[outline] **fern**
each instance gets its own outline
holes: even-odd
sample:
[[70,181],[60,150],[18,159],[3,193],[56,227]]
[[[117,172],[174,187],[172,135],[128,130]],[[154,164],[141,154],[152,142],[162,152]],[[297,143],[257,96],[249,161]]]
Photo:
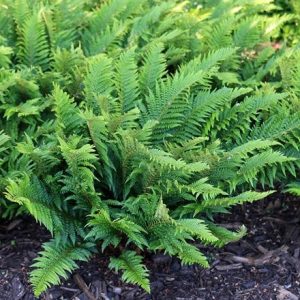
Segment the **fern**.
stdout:
[[67,278],[69,272],[71,272],[77,268],[78,266],[75,260],[80,261],[87,261],[91,254],[91,249],[93,248],[93,244],[89,243],[78,245],[70,245],[66,244],[63,246],[57,246],[56,242],[53,240],[48,242],[43,245],[44,250],[41,252],[39,257],[35,259],[35,263],[33,265],[36,269],[32,272],[30,277],[30,281],[34,287],[35,295],[38,296],[46,289],[53,284],[57,284],[60,282],[60,278]]
[[112,257],[110,260],[110,268],[114,268],[116,271],[123,270],[122,279],[126,282],[138,284],[148,292],[150,292],[150,285],[148,277],[148,271],[142,263],[142,257],[138,255],[133,251],[125,251],[117,258]]
[[12,53],[12,49],[10,47],[0,46],[0,67],[6,68],[10,65],[11,61],[10,57]]
[[204,267],[208,267],[209,265],[207,259],[196,247],[189,245],[190,246],[185,245],[180,253],[178,253],[179,258],[181,259],[184,264],[194,264],[196,263],[203,266]]
[[87,47],[86,52],[91,56],[99,54],[105,52],[109,49],[113,47],[114,45],[118,45],[119,41],[126,32],[127,27],[125,26],[127,25],[120,22],[116,22],[116,21],[110,26],[106,27],[106,28],[102,33],[101,35],[94,36],[90,34],[91,36],[88,37],[86,42],[88,46]]
[[180,219],[178,222],[178,228],[182,227],[182,229],[181,230],[189,232],[194,236],[195,236],[201,239],[202,241],[210,243],[214,243],[219,240],[218,239],[215,235],[213,235],[206,225],[202,220],[196,219]]
[[44,25],[39,19],[38,15],[34,14],[27,19],[24,23],[21,30],[20,44],[21,44],[20,48],[21,50],[19,54],[20,59],[22,63],[28,66],[40,66],[46,68],[49,62],[49,52]]
[[0,132],[0,153],[5,151],[6,149],[7,148],[3,147],[9,140],[10,139],[9,136],[4,133],[5,132]]
[[[276,44],[292,17],[277,10],[272,0],[260,1],[185,1],[111,0],[98,4],[94,1],[67,0],[37,1],[18,0],[13,3],[7,0],[0,0],[0,190],[1,216],[12,216],[19,213],[29,213],[49,230],[53,238],[44,248],[34,266],[31,278],[36,297],[77,267],[76,261],[87,260],[95,249],[107,255],[119,252],[119,257],[111,257],[110,267],[122,272],[124,281],[140,285],[149,293],[149,273],[144,264],[142,255],[149,251],[162,251],[180,258],[183,263],[210,266],[207,257],[193,243],[194,239],[205,245],[220,246],[243,237],[247,230],[243,226],[236,232],[227,230],[214,222],[214,214],[228,212],[232,206],[257,201],[271,194],[274,187],[287,186],[288,190],[297,194],[297,185],[291,184],[298,177],[300,168],[299,133],[300,58],[298,49],[285,46],[278,50]],[[203,4],[203,9],[197,8],[197,3]]]
[[6,198],[23,206],[34,218],[45,226],[53,236],[54,233],[57,241],[67,241],[68,239],[74,243],[77,235],[81,236],[85,234],[80,220],[76,220],[73,215],[71,215],[58,205],[59,195],[50,195],[40,181],[36,178],[31,179],[26,175],[22,179],[14,181],[10,180],[6,193]]
[[43,188],[37,180],[33,186],[30,185],[30,179],[27,175],[23,179],[15,182],[11,180],[10,185],[7,189],[6,197],[11,201],[15,202],[21,205],[24,205],[31,215],[32,215],[38,220],[45,225],[45,226],[52,234],[54,229],[54,225],[62,228],[60,217],[56,214],[55,210],[52,206],[51,201],[45,190]]
[[238,231],[234,232],[227,229],[223,227],[219,226],[216,225],[212,223],[208,223],[207,225],[209,229],[218,239],[218,240],[215,244],[216,246],[221,247],[230,242],[237,241],[241,239],[246,233],[247,231],[245,226],[241,226]]
[[79,115],[79,111],[76,107],[74,101],[70,98],[68,94],[64,92],[57,86],[55,86],[53,92],[54,110],[56,117],[56,119],[58,130],[60,130],[67,134],[73,133],[75,128],[81,125],[81,120]]
[[115,80],[116,82],[118,94],[122,111],[126,112],[134,108],[136,102],[139,95],[138,92],[137,71],[135,63],[134,53],[131,49],[121,55],[118,62],[116,66],[117,71],[117,75]]
[[51,3],[52,5],[48,7],[47,6],[42,9],[42,17],[46,27],[51,47],[56,50],[58,48],[69,48],[73,46],[71,45],[77,44],[77,40],[79,39],[81,27],[84,21],[84,2],[79,0],[72,1],[70,0],[63,1],[55,1]]
[[246,202],[251,202],[259,200],[264,198],[273,193],[271,192],[265,192],[261,193],[255,192],[245,192],[235,197],[229,198],[220,198],[203,200],[202,202],[198,203],[194,203],[185,205],[182,211],[182,214],[192,213],[196,215],[202,212],[208,212],[220,209],[225,209],[233,205],[240,204],[242,204]]
[[153,93],[156,85],[156,82],[164,76],[166,72],[166,62],[165,55],[162,53],[163,49],[163,44],[158,44],[152,46],[147,52],[143,65],[143,68],[141,69],[140,76],[141,90],[147,93],[150,89]]
[[92,215],[92,220],[87,224],[93,228],[89,233],[86,238],[88,239],[92,237],[96,240],[104,240],[102,247],[102,251],[111,243],[115,248],[120,243],[123,235],[127,236],[129,240],[127,241],[135,243],[139,248],[147,244],[145,237],[143,237],[144,229],[140,226],[136,224],[129,220],[124,219],[120,219],[112,220],[106,211],[102,210],[97,214]]
[[285,191],[291,194],[298,196],[300,195],[300,186],[298,182],[293,182],[295,183],[292,183],[288,185],[287,186],[286,190]]
[[97,103],[97,99],[102,96],[103,97],[109,97],[112,90],[113,83],[112,78],[113,74],[112,69],[112,60],[103,55],[102,55],[91,61],[89,68],[88,73],[85,79],[85,91],[87,99],[87,106],[91,109],[99,109],[99,103]]

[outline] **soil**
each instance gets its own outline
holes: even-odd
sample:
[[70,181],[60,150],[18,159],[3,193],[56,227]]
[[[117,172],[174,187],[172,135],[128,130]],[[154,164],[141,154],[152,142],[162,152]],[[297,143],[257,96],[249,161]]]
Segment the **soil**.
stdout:
[[[295,198],[284,195],[277,195],[271,198],[249,205],[234,208],[231,214],[221,215],[216,221],[233,229],[244,223],[248,229],[248,235],[238,242],[228,245],[221,249],[215,249],[199,245],[202,251],[211,258],[211,268],[205,269],[198,266],[182,266],[178,260],[159,253],[147,258],[147,265],[151,273],[151,295],[146,294],[139,288],[132,285],[121,283],[119,275],[107,269],[108,257],[96,256],[88,263],[81,264],[79,269],[67,281],[63,281],[61,285],[50,288],[40,299],[63,299],[88,300],[103,299],[107,300],[136,299],[175,299],[179,300],[190,299],[212,299],[223,300],[258,299],[297,300],[300,294],[300,199]],[[28,281],[28,273],[33,260],[41,248],[41,243],[49,238],[49,234],[28,217],[0,224],[0,300],[31,300],[35,299]]]

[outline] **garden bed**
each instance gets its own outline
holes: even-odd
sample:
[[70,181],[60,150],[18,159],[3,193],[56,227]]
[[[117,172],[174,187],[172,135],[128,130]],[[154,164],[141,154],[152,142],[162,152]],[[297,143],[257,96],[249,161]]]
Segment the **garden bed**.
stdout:
[[[211,268],[206,270],[197,266],[181,266],[178,260],[159,254],[147,257],[147,265],[151,272],[151,283],[152,293],[150,297],[139,288],[121,283],[120,276],[107,269],[108,257],[95,256],[89,263],[82,264],[75,274],[67,281],[50,289],[41,299],[180,299],[280,299],[297,299],[300,294],[300,227],[295,225],[300,222],[300,203],[299,199],[282,195],[277,195],[264,201],[242,207],[236,207],[231,214],[220,217],[217,221],[232,229],[241,224],[245,224],[249,230],[247,236],[240,241],[218,250],[198,245],[212,260]],[[49,238],[49,234],[30,219],[21,219],[8,223],[1,223],[0,228],[0,300],[34,299],[31,289],[28,284],[27,277],[29,267],[41,248],[41,243]]]

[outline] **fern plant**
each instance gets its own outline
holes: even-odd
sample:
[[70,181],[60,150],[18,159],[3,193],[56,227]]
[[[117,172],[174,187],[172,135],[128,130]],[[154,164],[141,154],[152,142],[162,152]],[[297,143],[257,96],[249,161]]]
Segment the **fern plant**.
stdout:
[[[192,8],[191,3],[172,0],[165,2],[158,1],[112,0],[100,4],[96,1],[51,1],[19,0],[12,4],[7,0],[0,0],[4,10],[0,10],[0,24],[8,24],[0,30],[0,115],[0,154],[1,180],[0,191],[9,202],[20,207],[48,229],[54,238],[45,245],[33,266],[30,277],[36,297],[77,267],[77,261],[86,261],[95,251],[104,252],[111,256],[109,267],[121,272],[124,281],[138,284],[150,293],[149,272],[143,262],[143,254],[147,251],[162,251],[178,257],[186,264],[198,263],[204,267],[209,265],[208,257],[193,245],[194,240],[220,247],[243,236],[247,232],[243,226],[235,233],[214,223],[214,214],[228,211],[231,206],[259,200],[269,195],[276,183],[299,173],[299,110],[296,109],[297,81],[289,81],[298,71],[297,66],[289,70],[284,66],[289,60],[292,64],[294,51],[275,51],[271,40],[277,38],[280,25],[291,19],[286,15],[271,15],[275,7],[267,1],[251,3],[243,1],[205,1],[204,8]],[[6,203],[5,215],[12,215],[15,208]],[[268,11],[268,16],[257,14],[262,10]]]
[[[187,241],[196,238],[206,243],[220,246],[245,234],[244,227],[237,233],[232,233],[215,225],[205,217],[236,204],[262,199],[270,193],[246,192],[231,198],[221,187],[222,180],[213,178],[216,174],[210,165],[221,163],[222,149],[207,151],[215,142],[208,146],[197,130],[193,131],[185,120],[186,112],[193,103],[197,94],[205,93],[218,64],[236,52],[229,48],[215,51],[204,58],[199,57],[199,64],[187,72],[188,65],[184,65],[172,75],[166,75],[165,64],[161,59],[162,53],[158,53],[154,73],[160,69],[159,73],[149,76],[155,79],[155,87],[147,86],[147,82],[139,82],[136,54],[132,49],[123,53],[115,63],[103,54],[90,60],[84,82],[85,100],[78,107],[72,98],[58,86],[54,87],[51,97],[55,116],[54,131],[48,143],[28,140],[18,144],[19,151],[29,156],[38,155],[31,163],[37,171],[41,161],[48,161],[49,172],[40,172],[38,176],[23,176],[19,179],[10,181],[6,193],[7,199],[22,205],[41,223],[53,233],[58,246],[70,242],[81,248],[85,240],[91,248],[85,247],[90,252],[94,245],[100,243],[103,252],[108,246],[117,247],[128,244],[132,250],[112,259],[110,266],[124,271],[123,279],[139,284],[149,291],[148,273],[140,263],[142,259],[132,251],[139,249],[161,250],[181,258],[184,263],[197,263],[208,267],[208,262],[204,255]],[[256,140],[233,149],[230,154],[242,168],[249,170],[244,176],[244,181],[250,181],[265,165],[249,166],[254,159],[260,159],[263,154],[270,157],[265,164],[279,164],[291,159],[278,152],[272,152],[271,148],[276,142]],[[37,295],[51,283],[57,283],[57,275],[65,276],[64,270],[54,268],[48,271],[49,277],[40,276],[43,263],[52,266],[51,261],[58,259],[46,247],[32,276]],[[155,46],[143,60],[142,73],[154,63],[152,57],[157,51]],[[70,256],[66,256],[64,261],[69,271],[77,265],[69,263]],[[143,94],[139,91],[146,86],[149,93]],[[237,95],[243,95],[245,91],[230,91]],[[213,187],[212,180],[218,183]],[[206,159],[211,156],[211,163]],[[102,77],[97,76],[101,70]],[[125,57],[128,64],[123,63]]]

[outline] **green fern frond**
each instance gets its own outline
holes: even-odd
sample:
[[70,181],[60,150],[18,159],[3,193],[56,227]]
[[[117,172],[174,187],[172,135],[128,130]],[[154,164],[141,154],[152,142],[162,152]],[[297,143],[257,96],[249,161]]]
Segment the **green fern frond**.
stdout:
[[7,199],[20,205],[23,205],[34,218],[41,223],[52,233],[53,233],[55,227],[59,227],[62,228],[62,224],[59,216],[57,212],[53,206],[51,199],[48,194],[40,183],[37,179],[32,183],[29,177],[24,175],[23,178],[16,181],[10,180],[5,194]]
[[58,72],[64,76],[71,76],[73,73],[75,68],[80,66],[84,64],[85,57],[84,56],[81,48],[76,48],[72,47],[69,49],[65,49],[57,48],[57,49],[53,51],[53,60],[52,65],[54,69],[54,70]]
[[102,164],[102,168],[98,170],[105,179],[109,184],[108,185],[112,187],[112,169],[114,169],[113,165],[110,158],[108,154],[108,145],[107,147],[108,139],[108,135],[107,122],[101,117],[96,117],[92,115],[90,116],[86,115],[86,119],[91,138],[94,144]]
[[23,206],[36,220],[42,224],[49,230],[51,234],[56,236],[56,241],[70,241],[74,243],[77,236],[83,236],[84,234],[83,226],[81,221],[75,219],[73,215],[66,212],[58,205],[58,199],[53,196],[55,195],[50,195],[43,184],[35,177],[30,178],[24,174],[22,179],[14,180],[10,179],[5,193],[6,198],[11,201]]
[[293,182],[295,183],[288,184],[286,189],[284,190],[287,192],[294,195],[299,196],[300,196],[300,186],[299,182]]
[[[221,127],[215,120],[219,120],[219,116],[226,107],[231,105],[232,101],[236,98],[249,93],[252,89],[243,89],[245,88],[237,89],[223,88],[216,91],[199,91],[197,96],[190,99],[188,107],[185,114],[185,118],[183,124],[182,122],[182,127],[179,131],[178,136],[185,138],[191,138],[196,137],[200,135],[207,135],[208,133],[214,125],[216,123]],[[206,123],[206,125],[203,129],[203,123]]]
[[274,164],[281,164],[286,162],[296,160],[293,158],[284,156],[283,154],[277,151],[267,150],[269,151],[262,152],[264,153],[257,154],[248,159],[241,167],[238,172],[239,175],[244,177],[248,182],[252,183],[252,181],[256,176],[259,171],[266,166],[270,166]]
[[[84,81],[85,88],[85,92],[87,99],[87,105],[89,109],[98,109],[95,111],[99,111],[99,104],[97,101],[98,97],[109,97],[113,89],[113,74],[112,59],[111,59],[104,55],[100,55],[90,60],[87,74]],[[106,114],[109,110],[108,107],[107,110],[101,112]]]
[[143,66],[140,73],[139,79],[141,87],[141,90],[147,93],[150,89],[153,93],[157,82],[159,80],[166,74],[166,60],[165,56],[162,52],[164,48],[163,44],[157,44],[152,46],[147,52],[144,58]]
[[176,225],[178,225],[177,229],[178,227],[179,232],[184,231],[188,232],[193,236],[194,236],[207,243],[214,243],[219,240],[218,239],[209,229],[203,220],[197,219],[181,219],[177,221],[176,220]]
[[[297,132],[300,125],[299,113],[294,113],[287,116],[283,114],[277,114],[272,116],[262,124],[253,128],[253,132],[250,133],[250,137],[256,139],[265,139],[276,140],[283,143],[286,141],[285,138],[290,136]],[[299,143],[295,139],[295,143],[291,144],[297,149],[297,144]]]
[[221,63],[227,59],[235,57],[236,49],[232,48],[222,48],[217,50],[209,52],[209,53],[205,55],[201,55],[197,58],[193,59],[186,64],[182,66],[181,66],[180,70],[182,74],[188,74],[191,72],[208,71],[215,67],[218,67]]
[[225,46],[230,46],[232,43],[232,38],[231,34],[233,30],[233,27],[236,21],[236,17],[232,16],[226,18],[222,18],[217,24],[214,24],[208,28],[204,37],[204,38],[210,49],[216,49],[221,48]]
[[142,249],[142,245],[148,245],[143,235],[144,229],[140,226],[129,220],[120,218],[118,219],[112,220],[110,216],[106,211],[102,210],[92,215],[90,220],[88,224],[92,228],[88,235],[87,234],[86,240],[92,237],[96,240],[103,240],[102,247],[102,252],[110,243],[116,248],[121,241],[123,235],[128,237],[128,242],[132,242]]
[[230,149],[229,155],[235,156],[237,155],[243,158],[247,157],[249,153],[253,153],[254,150],[266,149],[272,147],[270,146],[279,145],[279,143],[275,141],[269,140],[261,140],[257,139],[259,140],[254,140],[247,142],[246,143],[236,147],[231,150]]
[[35,263],[31,266],[35,269],[31,273],[30,277],[30,281],[33,287],[35,296],[38,297],[43,292],[51,285],[59,284],[62,278],[66,279],[69,273],[75,270],[78,266],[75,261],[87,261],[91,255],[91,251],[93,244],[89,243],[85,243],[77,245],[71,245],[67,244],[63,245],[57,245],[56,241],[52,239],[52,241],[45,243],[39,257],[35,259]]
[[133,50],[129,50],[123,53],[122,53],[116,66],[117,74],[115,79],[121,108],[123,112],[128,112],[136,106],[136,102],[139,96],[138,84],[137,75],[138,75],[137,71],[137,67],[135,61],[135,54]]
[[18,28],[20,31],[24,23],[30,15],[31,13],[31,9],[29,5],[28,0],[17,0],[14,2],[13,13],[13,17],[16,24]]
[[49,48],[45,31],[44,25],[39,18],[37,13],[27,18],[23,24],[22,22],[20,41],[20,48],[21,50],[19,54],[20,62],[28,66],[40,66],[44,69],[48,69],[49,59]]
[[10,137],[2,131],[0,131],[0,153],[6,150],[8,148],[4,147],[3,147],[10,139]]
[[85,19],[84,6],[85,2],[80,0],[65,0],[63,1],[52,1],[48,7],[48,5],[42,8],[41,12],[41,16],[43,19],[46,27],[49,40],[52,49],[70,49],[74,45],[78,45],[78,40],[80,36],[81,27],[83,27],[86,20]]
[[115,20],[111,26],[107,26],[105,30],[101,31],[99,34],[95,35],[91,33],[86,33],[84,42],[85,47],[85,51],[89,56],[93,56],[102,53],[106,52],[112,47],[119,44],[121,39],[125,34],[127,30],[127,25],[122,22],[116,21]]
[[39,115],[42,109],[39,97],[35,99],[27,100],[27,101],[16,106],[7,104],[2,106],[2,108],[5,108],[5,115],[8,119],[15,115],[20,118],[25,117],[31,116],[35,116]]
[[93,172],[95,167],[94,164],[97,160],[94,147],[92,145],[86,144],[80,147],[80,138],[74,137],[67,142],[60,138],[59,137],[60,149],[63,157],[67,163],[68,166],[67,171],[68,175],[65,175],[62,181],[66,184],[62,191],[67,192],[72,191],[75,197],[76,198],[82,196],[88,199],[84,199],[87,205],[93,205],[94,196],[96,196],[94,182],[95,177]]
[[109,1],[108,1],[96,10],[89,21],[90,29],[91,32],[99,32],[105,30],[107,25],[111,25],[116,17],[123,11],[126,9],[126,6],[130,0],[111,0]]
[[262,37],[261,23],[260,25],[261,21],[257,16],[254,18],[247,18],[241,21],[238,25],[236,30],[234,31],[233,36],[233,42],[236,47],[245,48],[251,49],[252,48],[262,40],[261,35]]
[[115,269],[118,273],[119,269],[123,271],[122,278],[125,282],[131,283],[138,284],[146,291],[150,294],[150,283],[148,277],[148,271],[146,267],[142,263],[142,257],[136,254],[136,252],[127,250],[122,253],[118,258],[112,257],[110,261],[109,267]]
[[202,195],[204,199],[210,199],[215,197],[219,195],[226,195],[228,194],[219,188],[212,185],[208,183],[208,178],[203,178],[201,179],[200,179],[195,182],[191,183],[191,184],[186,186],[188,191],[190,191],[193,195],[194,193],[197,198],[201,195]]
[[190,73],[186,76],[180,73],[176,73],[173,78],[169,77],[159,85],[157,83],[155,95],[152,93],[146,99],[146,105],[147,113],[146,120],[155,120],[159,122],[154,129],[154,135],[156,140],[162,140],[167,137],[172,135],[173,130],[182,124],[184,113],[188,104],[184,95],[188,90],[190,88],[197,83],[205,83],[206,74],[201,71],[197,73]]
[[8,68],[11,62],[11,56],[13,52],[12,48],[3,46],[0,46],[0,69],[1,67],[6,68]]
[[195,246],[185,243],[182,248],[182,252],[179,252],[178,255],[181,260],[184,264],[194,264],[196,263],[204,267],[204,268],[208,268],[209,266],[207,259],[203,253],[201,253]]
[[240,194],[237,196],[228,198],[210,199],[204,200],[198,203],[189,204],[184,207],[186,211],[194,212],[195,215],[201,212],[209,211],[213,209],[222,208],[227,208],[234,205],[241,204],[248,202],[252,202],[263,199],[273,193],[275,191],[263,192],[257,192],[249,191]]
[[221,226],[216,225],[208,221],[207,225],[212,234],[218,238],[218,241],[215,242],[215,246],[222,247],[227,244],[231,242],[234,242],[239,240],[244,236],[246,235],[247,230],[245,226],[241,226],[237,231],[231,231]]
[[52,95],[54,103],[54,110],[57,120],[56,120],[58,131],[62,131],[66,134],[70,134],[76,132],[81,125],[82,121],[79,115],[79,111],[75,104],[73,99],[57,85],[55,85]]
[[131,41],[140,36],[143,36],[143,33],[146,32],[149,27],[157,22],[165,15],[174,7],[174,3],[167,1],[166,2],[158,3],[157,5],[153,6],[147,11],[142,15],[134,20],[133,26],[131,31],[131,35],[129,39]]

